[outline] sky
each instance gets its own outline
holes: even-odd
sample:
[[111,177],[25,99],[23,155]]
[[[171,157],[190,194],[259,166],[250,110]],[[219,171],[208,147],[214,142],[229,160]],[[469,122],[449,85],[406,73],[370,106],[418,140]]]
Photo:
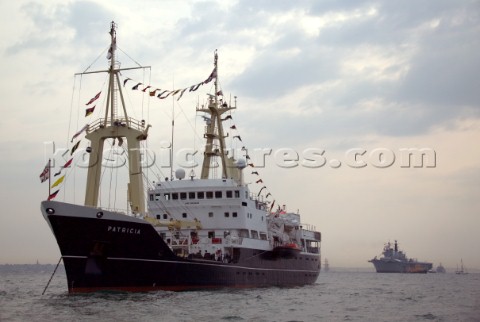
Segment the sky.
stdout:
[[[77,76],[73,74],[107,67],[110,21],[116,21],[119,59],[124,67],[143,65],[152,67],[121,74],[139,82],[169,89],[185,88],[205,80],[212,70],[214,50],[219,54],[219,84],[227,100],[237,102],[237,109],[227,126],[236,125],[226,142],[235,148],[248,147],[264,185],[279,204],[302,214],[302,222],[314,225],[322,234],[322,255],[334,267],[373,267],[368,260],[380,254],[385,242],[397,240],[407,256],[433,262],[454,269],[462,260],[469,269],[480,269],[480,162],[480,59],[480,1],[259,1],[0,1],[0,93],[2,97],[0,127],[0,199],[4,209],[0,221],[0,263],[57,263],[60,254],[54,238],[40,211],[40,203],[48,194],[48,185],[40,183],[39,176],[52,149],[44,142],[55,142],[56,148],[69,147],[71,135],[89,121],[81,115],[86,102],[105,86],[105,74]],[[124,91],[134,117],[151,123],[149,148],[160,157],[171,138],[171,118],[175,117],[174,152],[201,148],[203,120],[194,113],[197,102],[203,103],[208,88],[205,84],[199,93],[187,93],[178,101],[152,99],[126,86]],[[85,172],[79,169],[68,177],[56,200],[79,203],[83,201]],[[256,177],[246,173],[246,180],[253,193],[261,189]],[[408,151],[425,152],[424,162],[417,155],[408,163]],[[118,202],[104,196],[104,202],[110,206]],[[102,97],[98,102],[97,117],[101,116]],[[170,169],[163,169],[158,176],[168,176]],[[232,138],[241,134],[242,142]],[[118,180],[110,174],[110,182]]]

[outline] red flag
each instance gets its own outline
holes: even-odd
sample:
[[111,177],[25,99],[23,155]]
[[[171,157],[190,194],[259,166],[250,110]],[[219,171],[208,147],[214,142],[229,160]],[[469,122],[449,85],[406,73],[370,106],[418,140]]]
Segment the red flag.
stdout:
[[49,179],[50,175],[50,161],[49,161],[40,175],[40,179],[42,183],[47,180]]
[[100,97],[101,91],[94,96],[96,97],[94,97],[87,103],[85,104],[88,105],[92,103]]
[[69,159],[71,160],[68,160],[62,168],[66,168],[70,166],[73,160],[73,158]]
[[55,191],[54,193],[50,194],[47,200],[49,201],[55,198],[59,191],[59,190]]

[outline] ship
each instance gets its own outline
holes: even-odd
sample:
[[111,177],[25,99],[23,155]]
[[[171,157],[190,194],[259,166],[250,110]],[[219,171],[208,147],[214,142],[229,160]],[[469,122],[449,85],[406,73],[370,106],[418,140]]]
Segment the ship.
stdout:
[[441,262],[436,268],[435,272],[438,273],[446,273],[446,270],[442,264]]
[[415,260],[417,259],[408,258],[404,252],[399,250],[397,241],[395,240],[393,249],[390,242],[386,243],[383,250],[382,254],[383,256],[379,258],[376,257],[368,261],[373,264],[375,268],[377,273],[426,273],[433,268],[433,264],[428,262],[422,262]]
[[[113,21],[110,25],[110,45],[107,57],[109,70],[100,71],[108,73],[108,96],[103,117],[89,123],[84,130],[89,145],[86,150],[89,154],[85,198],[82,204],[55,201],[51,193],[47,200],[41,202],[41,211],[57,242],[65,268],[68,292],[75,293],[102,291],[184,291],[204,289],[301,286],[315,283],[321,270],[321,234],[314,226],[302,223],[299,212],[289,212],[285,206],[274,207],[275,201],[257,191],[252,192],[244,178],[245,168],[253,170],[247,162],[247,155],[235,156],[227,150],[225,138],[228,134],[223,123],[238,105],[222,99],[218,83],[218,52],[214,56],[214,69],[207,81],[214,81],[214,92],[207,94],[206,104],[196,106],[196,113],[201,113],[205,122],[204,133],[205,146],[200,178],[192,170],[188,176],[183,168],[172,170],[172,176],[162,177],[155,182],[147,181],[142,172],[140,147],[148,138],[149,125],[143,120],[137,120],[130,116],[122,94],[123,74],[134,68],[121,68],[116,60],[117,26]],[[100,183],[105,140],[112,139],[128,147],[128,176],[127,211],[120,211],[101,206],[99,202]],[[41,178],[49,171],[43,170]]]

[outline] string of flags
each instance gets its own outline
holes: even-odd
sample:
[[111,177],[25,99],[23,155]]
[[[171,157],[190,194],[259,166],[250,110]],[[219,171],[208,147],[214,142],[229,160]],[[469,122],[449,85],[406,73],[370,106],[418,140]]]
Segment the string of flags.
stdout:
[[[248,166],[249,166],[253,168],[256,166],[250,161],[251,159],[249,155],[248,156],[248,151],[246,147],[242,146],[241,150],[246,152],[245,153],[245,158],[247,161]],[[266,185],[262,186],[257,195],[258,198],[261,195],[262,191],[266,189],[266,192],[265,199],[267,199],[272,196],[270,192],[268,192],[268,189]],[[228,115],[224,118],[222,118],[222,122],[223,121],[230,119],[233,123],[233,119],[231,115]],[[243,142],[240,135],[235,135],[231,138],[233,139],[237,139],[241,142]],[[230,126],[230,130],[234,130],[238,132],[237,128],[235,124],[234,124]],[[273,200],[269,210],[269,212],[272,212],[272,210],[275,204],[275,200]],[[263,180],[260,178],[254,182],[257,184],[263,184]],[[255,170],[251,172],[252,175],[256,175],[259,176],[259,172]]]
[[[141,90],[143,92],[148,92],[150,96],[154,97],[155,95],[159,99],[164,99],[170,96],[174,96],[178,94],[177,101],[180,100],[186,91],[191,92],[198,90],[200,86],[210,83],[212,80],[217,78],[217,71],[215,66],[208,78],[201,82],[184,88],[171,90],[166,90],[150,85],[146,85],[140,82],[136,82],[134,86],[130,89],[135,90],[140,90],[141,85],[145,86]],[[125,87],[128,81],[134,81],[130,78],[126,78],[123,82],[123,86]],[[220,90],[220,95],[224,95],[221,92]]]

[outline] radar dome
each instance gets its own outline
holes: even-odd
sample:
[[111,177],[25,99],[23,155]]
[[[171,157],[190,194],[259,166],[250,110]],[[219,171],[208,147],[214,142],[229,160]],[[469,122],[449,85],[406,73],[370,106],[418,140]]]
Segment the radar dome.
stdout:
[[244,169],[247,166],[246,161],[245,159],[239,159],[238,161],[237,159],[236,166],[236,167],[240,169]]
[[181,168],[175,171],[175,174],[176,178],[180,180],[185,178],[185,170]]

